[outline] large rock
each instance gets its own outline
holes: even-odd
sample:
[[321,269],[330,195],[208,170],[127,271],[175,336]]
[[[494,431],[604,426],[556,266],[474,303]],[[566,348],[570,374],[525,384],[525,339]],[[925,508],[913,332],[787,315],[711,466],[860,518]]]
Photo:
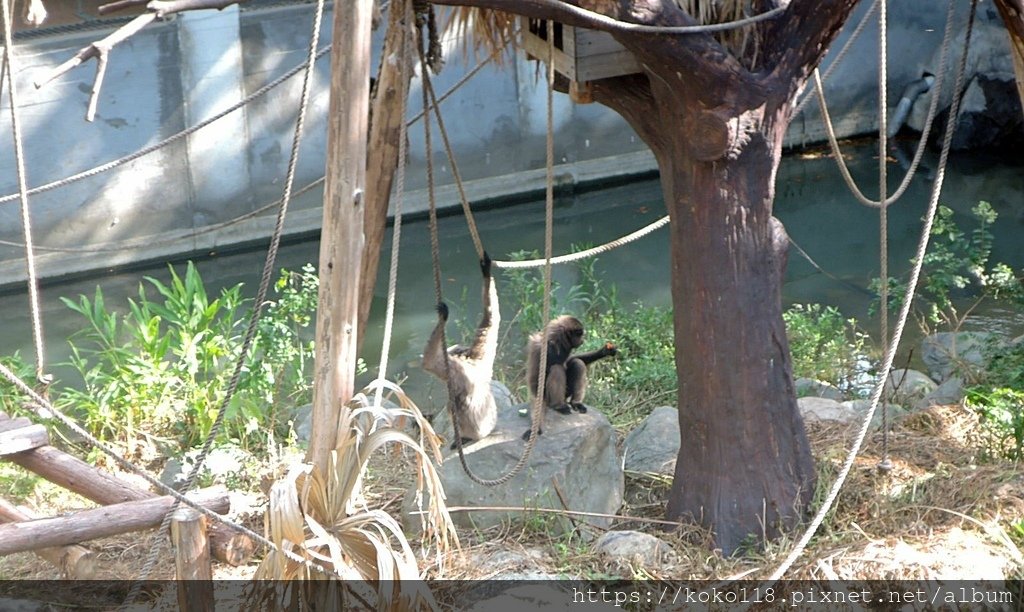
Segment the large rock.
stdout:
[[[810,397],[798,398],[798,408],[805,421],[833,422],[848,424],[861,424],[870,407],[870,400],[863,399],[840,402],[824,398]],[[893,419],[907,413],[902,407],[892,404],[888,404],[889,418]],[[882,425],[882,411],[879,407],[872,418],[872,427],[876,428]]]
[[985,349],[997,340],[995,334],[984,332],[941,332],[926,337],[921,343],[922,359],[930,375],[935,381],[943,382],[955,373],[961,376],[971,377],[977,375],[984,367],[986,362]]
[[800,397],[810,396],[819,397],[840,401],[845,399],[843,392],[836,387],[828,383],[809,378],[802,377],[795,379],[794,384],[797,396]]
[[883,392],[883,398],[892,398],[897,401],[912,401],[921,399],[934,391],[937,386],[935,382],[925,374],[919,371],[911,369],[895,369],[890,372],[885,384]]
[[[953,149],[965,149],[979,147],[1006,146],[1021,140],[1024,134],[1020,101],[1016,92],[1015,77],[1009,40],[1006,29],[995,9],[988,11],[980,10],[972,35],[966,66],[964,91],[952,143]],[[932,132],[932,139],[935,144],[941,139],[952,98],[952,73],[948,71],[939,102],[939,117]],[[934,88],[930,92],[917,98],[907,122],[908,126],[920,132],[923,127],[931,97],[937,93]],[[924,67],[923,73],[938,74],[941,49],[936,48],[932,58]],[[954,41],[963,39],[962,25],[961,31],[954,34]],[[950,55],[957,56],[955,51]]]
[[650,569],[662,569],[677,562],[678,557],[670,545],[664,541],[652,535],[643,532],[626,530],[628,531],[609,531],[602,535],[596,542],[593,550],[619,563],[634,567],[638,566]]
[[964,388],[963,381],[958,377],[952,376],[924,397],[912,404],[913,408],[918,410],[937,405],[946,405],[957,404],[964,398]]
[[[465,474],[456,451],[449,451],[438,470],[449,506],[496,506],[563,509],[612,514],[620,509],[624,491],[624,476],[615,447],[615,433],[605,416],[592,407],[586,414],[562,415],[551,410],[546,412],[544,427],[524,468],[508,482],[491,488],[475,483]],[[498,425],[492,435],[464,447],[466,460],[473,473],[483,479],[496,479],[508,473],[521,457],[525,444],[520,436],[531,427],[529,419],[518,415],[519,406],[509,406],[498,410]],[[510,520],[523,519],[529,512],[476,511],[452,514],[456,525],[466,528],[487,528]],[[416,531],[421,521],[412,512],[416,511],[414,491],[409,491],[403,509],[403,520],[408,530]],[[549,528],[555,531],[568,531],[574,528],[571,521],[560,518],[552,521]],[[612,519],[574,516],[572,520],[589,522],[602,528],[609,526]],[[554,482],[564,498],[565,506],[556,492]]]
[[670,406],[663,406],[657,408],[642,422],[626,436],[624,443],[624,464],[626,471],[650,473],[673,475],[680,446],[679,410]]

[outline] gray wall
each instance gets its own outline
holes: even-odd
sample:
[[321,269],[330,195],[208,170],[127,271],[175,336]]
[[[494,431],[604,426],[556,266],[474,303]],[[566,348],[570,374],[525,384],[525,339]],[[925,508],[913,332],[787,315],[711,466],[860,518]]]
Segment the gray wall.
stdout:
[[[92,64],[77,68],[39,90],[32,85],[35,79],[111,29],[24,38],[17,43],[16,72],[29,187],[54,181],[132,153],[213,115],[305,60],[314,5],[302,4],[273,8],[198,12],[148,27],[112,52],[95,122],[83,120],[95,70]],[[29,198],[41,274],[48,278],[226,248],[266,239],[274,220],[267,214],[197,235],[195,230],[238,218],[280,198],[291,147],[302,75],[196,133],[129,164]],[[517,55],[500,67],[488,66],[443,104],[444,116],[471,199],[478,201],[544,188],[545,91],[536,65]],[[555,151],[559,181],[586,182],[654,170],[653,156],[620,117],[600,105],[573,105],[565,95],[555,96]],[[890,107],[894,107],[905,83],[919,78],[941,41],[945,8],[923,0],[890,1],[889,66]],[[868,27],[825,87],[840,136],[866,133],[876,128],[877,26]],[[330,60],[319,60],[295,185],[297,189],[323,175]],[[0,286],[23,281],[25,268],[22,241],[18,202],[0,203]],[[406,210],[423,210],[425,180],[422,126],[411,127]],[[320,188],[294,200],[286,230],[291,233],[314,232],[320,225]],[[6,94],[0,115],[4,154],[0,154],[0,193],[18,191]],[[447,65],[433,81],[438,94],[445,91],[478,61],[465,58],[460,45],[446,41]],[[789,145],[819,142],[824,134],[815,103],[792,123]],[[440,138],[435,137],[434,161],[442,186],[439,202],[458,205]],[[864,1],[833,48],[837,51],[871,3]],[[409,116],[418,111],[419,80],[414,81]],[[326,15],[321,42],[329,43],[331,18]],[[993,19],[991,6],[982,17]]]

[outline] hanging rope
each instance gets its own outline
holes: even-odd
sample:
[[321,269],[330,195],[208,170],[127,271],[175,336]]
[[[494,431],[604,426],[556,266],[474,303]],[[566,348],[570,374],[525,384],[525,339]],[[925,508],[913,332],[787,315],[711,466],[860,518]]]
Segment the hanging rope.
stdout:
[[2,0],[4,28],[4,71],[8,91],[16,167],[23,232],[32,328],[35,348],[35,373],[37,382],[45,388],[51,380],[45,373],[45,359],[43,333],[38,281],[35,263],[35,259],[22,136],[18,112],[19,108],[16,85],[13,75],[15,71],[12,18],[13,10],[10,0]]
[[[396,169],[396,189],[394,201],[394,218],[388,288],[380,361],[378,369],[378,381],[382,383],[386,377],[393,326],[401,236],[407,152],[407,124],[404,120],[406,113],[409,80],[407,76],[412,55],[409,48],[412,43],[409,27],[413,19],[410,2],[406,2],[405,21],[401,24],[405,35],[402,40],[402,52],[399,58],[401,69],[399,81],[406,86],[405,95],[399,96],[399,105],[398,114],[402,119],[399,130],[398,165]],[[379,383],[374,400],[374,408],[380,408],[385,385]]]
[[[891,197],[884,198],[887,205],[891,205],[901,198],[908,188],[918,169],[922,159],[938,108],[938,102],[944,82],[948,52],[953,37],[952,28],[955,6],[954,0],[949,0],[943,40],[940,52],[940,57],[927,115],[913,159],[900,185]],[[851,176],[838,142],[828,109],[819,73],[816,69],[813,76],[815,82],[816,94],[821,108],[822,120],[834,159],[847,186],[858,202],[866,206],[877,208],[881,207],[881,199],[877,201],[867,198]]]
[[[879,93],[878,145],[879,157],[879,236],[880,240],[879,259],[880,295],[882,306],[880,310],[880,337],[882,346],[889,347],[888,320],[888,300],[889,292],[888,261],[888,225],[887,210],[889,205],[887,175],[887,117],[888,113],[887,94],[887,21],[888,5],[887,0],[879,0],[879,83],[878,87]],[[887,403],[882,403],[883,421],[887,426]],[[882,378],[888,377],[888,369],[882,372]],[[922,137],[921,144],[926,141]],[[939,96],[933,96],[934,101]]]
[[[470,468],[465,456],[459,424],[453,402],[455,398],[451,383],[448,359],[444,360],[445,376],[448,394],[448,405],[453,427],[453,432],[461,465],[469,478],[481,486],[496,486],[506,483],[517,475],[527,463],[537,440],[540,427],[540,411],[543,405],[543,393],[546,377],[546,350],[541,350],[537,395],[532,407],[530,436],[519,459],[509,472],[498,478],[490,480],[479,477]],[[420,55],[420,64],[423,83],[422,89],[428,191],[429,213],[429,225],[435,297],[437,304],[443,303],[438,232],[432,156],[432,144],[429,117],[428,113],[430,101],[426,59],[424,53],[421,33],[417,49]],[[553,81],[553,23],[549,21],[549,66],[547,152],[547,192],[545,249],[546,255],[550,258],[552,245],[553,207]],[[543,315],[546,321],[550,316],[551,269],[549,264],[546,269],[543,305]],[[443,326],[441,332],[441,347],[448,346]],[[543,347],[547,345],[545,336]],[[482,244],[480,250],[482,256]]]
[[[293,186],[306,115],[308,108],[315,65],[315,61],[325,0],[318,0],[312,28],[310,47],[304,75],[299,107],[281,204],[265,261],[252,313],[233,373],[207,437],[183,488],[186,493],[192,489],[224,421],[228,406],[235,392],[257,331],[257,327],[270,284]],[[143,582],[148,578],[158,557],[161,541],[152,548],[140,578],[134,583],[126,599],[127,604],[135,601]],[[158,533],[164,533],[168,527],[172,516],[180,504],[177,499],[162,521]]]
[[601,25],[613,31],[636,33],[667,34],[695,34],[721,32],[736,29],[772,19],[786,11],[787,4],[753,16],[727,22],[686,26],[656,26],[623,21],[609,16],[558,0],[535,0],[535,3],[540,4]]
[[927,249],[944,177],[956,121],[958,115],[968,52],[977,6],[977,0],[971,0],[964,41],[964,48],[956,74],[952,101],[934,184],[914,261],[914,265],[891,342],[887,344],[881,376],[875,385],[872,395],[870,408],[865,416],[860,430],[829,493],[809,525],[789,555],[770,577],[768,587],[780,579],[803,552],[834,503],[850,471],[870,428],[872,419],[877,408],[890,370],[909,315],[911,305],[916,292],[925,254]]

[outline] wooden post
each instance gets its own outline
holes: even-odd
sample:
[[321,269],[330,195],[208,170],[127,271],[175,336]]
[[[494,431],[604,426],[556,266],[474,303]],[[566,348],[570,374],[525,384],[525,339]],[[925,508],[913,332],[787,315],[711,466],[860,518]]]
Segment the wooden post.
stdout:
[[[42,446],[32,450],[8,456],[4,458],[64,488],[102,505],[109,505],[155,498],[156,494],[132,486],[118,478],[52,446]],[[255,550],[255,543],[248,537],[220,523],[209,525],[209,536],[212,553],[217,560],[236,566],[243,564],[251,558]]]
[[[0,525],[0,556],[8,554],[70,544],[159,526],[175,501],[175,497],[165,496],[145,500],[129,502],[80,511],[69,515],[31,520]],[[227,491],[222,487],[212,487],[186,495],[189,499],[210,510],[219,513],[227,512],[230,506]]]
[[[36,555],[44,559],[60,569],[63,575],[71,579],[91,579],[95,574],[95,554],[81,545],[73,544],[69,545],[42,549],[34,551]],[[3,499],[0,499],[0,523],[8,523],[34,520],[34,516]]]
[[214,598],[212,578],[212,570],[207,537],[207,518],[192,508],[181,507],[171,517],[171,536],[175,551],[175,557],[177,588],[177,597],[180,610],[206,612],[214,610]]
[[334,4],[331,90],[328,120],[326,173],[319,266],[320,283],[316,333],[316,345],[311,438],[306,460],[326,471],[330,454],[337,442],[339,427],[348,427],[348,419],[340,413],[343,404],[353,397],[357,346],[358,299],[364,242],[363,225],[370,68],[371,19],[373,0],[352,0]]

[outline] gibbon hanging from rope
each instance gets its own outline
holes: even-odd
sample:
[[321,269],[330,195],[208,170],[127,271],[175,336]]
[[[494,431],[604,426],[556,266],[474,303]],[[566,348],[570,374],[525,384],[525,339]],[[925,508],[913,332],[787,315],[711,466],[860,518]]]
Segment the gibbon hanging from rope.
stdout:
[[491,387],[492,373],[497,350],[500,315],[496,286],[491,273],[491,259],[485,251],[480,263],[483,278],[483,313],[474,338],[469,346],[456,345],[444,350],[444,328],[448,318],[448,306],[442,301],[437,305],[438,321],[427,343],[423,356],[423,368],[447,383],[456,437],[450,448],[454,449],[462,445],[484,438],[494,430],[497,422],[497,410]]

